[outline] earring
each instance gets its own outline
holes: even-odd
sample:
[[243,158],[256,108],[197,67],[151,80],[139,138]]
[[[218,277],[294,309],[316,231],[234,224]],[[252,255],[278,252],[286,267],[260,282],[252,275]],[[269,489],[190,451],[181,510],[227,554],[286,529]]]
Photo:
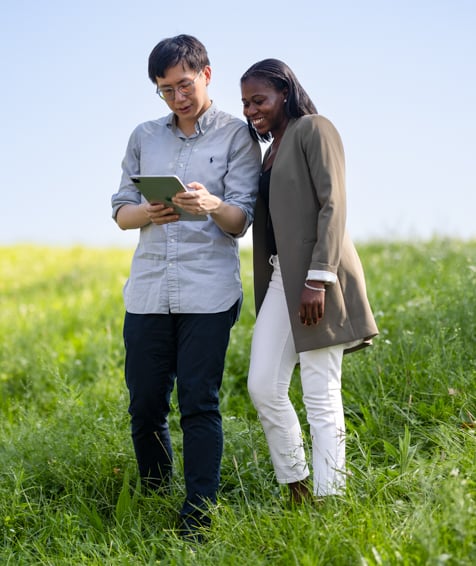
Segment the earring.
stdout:
[[284,99],[284,103],[288,102],[287,101],[287,99]]

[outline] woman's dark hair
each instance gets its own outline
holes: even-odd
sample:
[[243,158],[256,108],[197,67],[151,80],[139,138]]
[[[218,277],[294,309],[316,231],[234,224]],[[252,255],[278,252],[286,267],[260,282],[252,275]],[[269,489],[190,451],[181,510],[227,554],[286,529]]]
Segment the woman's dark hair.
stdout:
[[198,72],[206,66],[210,64],[207,52],[205,46],[197,39],[192,36],[183,34],[173,37],[164,39],[157,44],[149,55],[148,66],[148,74],[151,81],[156,84],[156,77],[164,77],[167,70],[181,63],[187,65],[191,69]]
[[[293,71],[283,62],[277,59],[269,58],[258,62],[252,65],[242,76],[239,83],[242,84],[251,77],[261,79],[266,82],[273,88],[280,92],[287,89],[285,108],[286,114],[291,118],[296,118],[306,115],[318,113],[314,104],[299,82]],[[263,136],[257,133],[255,129],[248,119],[248,124],[252,137],[260,141],[269,141],[272,137],[270,133]]]

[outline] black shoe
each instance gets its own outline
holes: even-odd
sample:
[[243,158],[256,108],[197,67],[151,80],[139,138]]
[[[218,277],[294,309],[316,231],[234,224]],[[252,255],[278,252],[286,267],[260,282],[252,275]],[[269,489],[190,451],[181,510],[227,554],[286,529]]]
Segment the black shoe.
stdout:
[[211,519],[202,513],[198,516],[192,515],[193,514],[180,517],[179,522],[178,535],[184,540],[188,542],[202,543],[206,541],[206,537],[211,525]]

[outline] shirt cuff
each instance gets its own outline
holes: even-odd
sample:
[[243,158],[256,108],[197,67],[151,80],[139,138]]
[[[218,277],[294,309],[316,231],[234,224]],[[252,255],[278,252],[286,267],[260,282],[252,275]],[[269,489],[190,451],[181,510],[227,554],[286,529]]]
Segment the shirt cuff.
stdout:
[[307,280],[311,280],[323,282],[326,284],[335,284],[337,280],[336,274],[330,272],[318,270],[308,270]]

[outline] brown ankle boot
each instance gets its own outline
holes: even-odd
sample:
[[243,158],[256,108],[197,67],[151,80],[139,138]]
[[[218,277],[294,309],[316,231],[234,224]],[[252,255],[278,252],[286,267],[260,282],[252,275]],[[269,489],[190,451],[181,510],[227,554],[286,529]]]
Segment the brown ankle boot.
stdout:
[[300,504],[304,503],[313,499],[312,493],[310,489],[306,480],[299,481],[288,484],[290,489],[290,498],[291,504]]

